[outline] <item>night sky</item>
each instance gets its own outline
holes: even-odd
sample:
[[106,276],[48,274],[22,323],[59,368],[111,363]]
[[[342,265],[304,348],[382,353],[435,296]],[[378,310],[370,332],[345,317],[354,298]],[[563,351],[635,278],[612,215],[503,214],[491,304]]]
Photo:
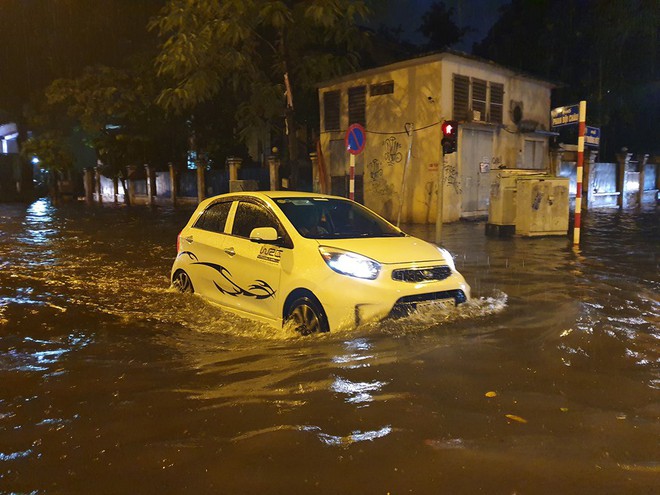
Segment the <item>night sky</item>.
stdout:
[[[446,7],[454,9],[454,20],[459,27],[469,26],[475,30],[466,34],[464,41],[452,48],[470,53],[473,43],[482,40],[487,34],[490,28],[499,16],[499,8],[508,3],[508,0],[444,0]],[[381,23],[394,28],[400,25],[404,30],[403,39],[417,44],[425,42],[424,38],[417,30],[421,22],[421,17],[430,7],[434,0],[389,0],[378,3],[374,10],[374,24],[376,28]]]

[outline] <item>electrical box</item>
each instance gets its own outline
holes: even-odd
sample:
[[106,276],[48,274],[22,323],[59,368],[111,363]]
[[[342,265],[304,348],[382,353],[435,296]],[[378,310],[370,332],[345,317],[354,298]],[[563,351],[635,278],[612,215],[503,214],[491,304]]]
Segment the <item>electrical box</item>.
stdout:
[[552,235],[566,235],[568,231],[569,207],[569,179],[542,174],[539,170],[517,169],[494,170],[491,185],[488,222],[486,226],[486,234],[491,235],[507,236],[514,235],[529,236]]
[[569,209],[569,178],[549,177],[547,178],[526,178],[518,181],[516,228],[516,234],[524,236],[551,235],[567,235],[568,231]]

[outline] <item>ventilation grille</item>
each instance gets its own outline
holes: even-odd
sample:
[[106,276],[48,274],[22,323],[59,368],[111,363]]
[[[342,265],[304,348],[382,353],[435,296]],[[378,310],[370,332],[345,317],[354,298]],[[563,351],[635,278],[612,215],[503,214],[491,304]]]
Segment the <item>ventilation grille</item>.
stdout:
[[392,279],[399,281],[415,283],[430,281],[438,281],[446,279],[451,275],[451,269],[447,266],[439,266],[420,269],[402,269],[394,270],[392,274]]

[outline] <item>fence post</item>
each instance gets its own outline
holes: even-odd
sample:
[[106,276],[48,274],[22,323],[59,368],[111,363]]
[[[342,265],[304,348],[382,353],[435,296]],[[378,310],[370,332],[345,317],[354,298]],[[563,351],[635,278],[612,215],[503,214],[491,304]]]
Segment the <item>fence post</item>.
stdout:
[[103,203],[101,183],[101,171],[99,167],[95,167],[94,170],[94,176],[95,188],[97,196],[97,200],[99,204]]
[[617,191],[619,194],[617,198],[617,207],[622,208],[625,203],[624,199],[625,189],[625,175],[627,168],[629,162],[633,154],[623,152],[625,153],[616,153],[617,161]]
[[280,160],[278,154],[273,154],[268,157],[269,170],[270,180],[270,188],[272,191],[279,190],[279,176]]
[[557,177],[560,172],[563,155],[563,150],[558,149],[551,151],[550,162],[550,167],[549,171],[550,175]]
[[238,172],[242,163],[242,158],[238,157],[227,157],[227,161],[229,172],[229,181],[238,181]]
[[583,201],[582,205],[583,209],[587,209],[591,198],[591,193],[593,184],[592,179],[592,171],[594,167],[597,156],[597,151],[591,149],[586,151],[586,158],[584,162],[583,194]]
[[649,154],[638,154],[639,172],[639,204],[640,208],[643,204],[644,194],[645,170],[645,167],[647,163],[649,158]]
[[[660,190],[660,156],[656,155],[654,155],[653,162],[655,165],[655,180],[656,178],[655,187],[656,191],[659,190]],[[656,192],[656,196],[655,201],[656,204],[660,203],[660,197],[657,192]]]
[[171,197],[171,202],[173,206],[176,206],[177,202],[178,189],[176,169],[173,163],[169,162],[170,185]]
[[146,185],[147,203],[149,206],[153,206],[153,186],[151,178],[151,168],[149,164],[144,164],[145,171],[146,175]]
[[204,165],[201,160],[197,159],[196,162],[197,179],[198,197],[198,203],[201,203],[205,198],[205,169]]
[[312,190],[315,194],[320,192],[320,181],[318,165],[318,154],[315,152],[310,152],[309,155],[312,165]]
[[128,172],[127,176],[126,181],[128,197],[128,204],[133,205],[135,204],[135,197],[134,199],[135,193],[134,180],[133,178],[135,174],[137,167],[133,165],[126,166]]
[[84,183],[85,195],[86,203],[89,205],[93,204],[94,200],[93,196],[94,192],[93,190],[94,188],[93,170],[89,167],[84,169]]

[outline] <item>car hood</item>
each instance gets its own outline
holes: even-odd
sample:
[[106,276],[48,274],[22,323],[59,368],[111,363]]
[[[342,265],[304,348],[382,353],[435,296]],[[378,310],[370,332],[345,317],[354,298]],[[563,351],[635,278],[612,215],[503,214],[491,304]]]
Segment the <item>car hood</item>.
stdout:
[[445,261],[437,246],[423,240],[410,236],[404,237],[391,237],[344,239],[326,239],[318,240],[319,245],[337,248],[361,254],[381,263],[388,264],[430,262]]

